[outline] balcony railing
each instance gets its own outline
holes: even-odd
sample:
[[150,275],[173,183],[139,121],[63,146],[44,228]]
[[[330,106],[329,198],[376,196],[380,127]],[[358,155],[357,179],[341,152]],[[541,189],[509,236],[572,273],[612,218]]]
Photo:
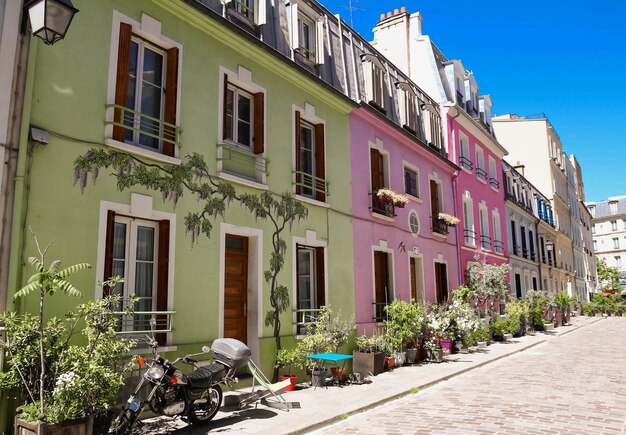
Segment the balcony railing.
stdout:
[[524,258],[528,258],[528,256],[529,252],[527,248],[523,247],[522,250],[522,255]]
[[[122,335],[139,334],[148,334],[152,332],[156,333],[167,333],[172,331],[172,318],[176,311],[134,311],[132,315],[128,315],[123,312],[115,312],[114,314],[120,317],[120,323],[117,333]],[[153,325],[150,324],[152,319]]]
[[500,185],[500,182],[495,178],[491,177],[489,178],[490,186],[496,189],[499,189]]
[[530,258],[532,261],[536,261],[537,257],[536,252],[531,250],[530,253]]
[[514,243],[512,249],[513,254],[518,256],[520,255],[521,247]]
[[440,219],[436,218],[438,219],[433,219],[432,221],[433,229],[432,227],[433,232],[444,235],[447,235],[449,232],[448,228],[448,224],[444,221]]
[[387,314],[385,310],[385,307],[389,304],[386,302],[374,302],[372,303],[373,309],[373,320],[377,322],[381,322],[385,320],[387,318]]
[[471,161],[471,160],[464,156],[460,156],[459,161],[462,167],[468,170],[472,170],[473,168],[473,164]]
[[295,184],[300,195],[315,198],[322,194],[325,198],[328,194],[328,182],[323,179],[302,171],[294,171],[295,179]]
[[386,216],[391,218],[395,217],[395,207],[393,203],[385,201],[380,198],[374,193],[370,193],[372,204],[371,208],[372,212]]
[[222,163],[222,171],[230,174],[249,179],[253,181],[260,181],[260,174],[268,175],[268,170],[269,160],[260,155],[231,144],[218,144],[218,155],[217,160]]
[[476,242],[476,235],[475,231],[468,229],[464,229],[464,240],[466,245],[468,245],[475,246]]
[[483,181],[486,181],[488,177],[487,176],[487,172],[483,169],[479,167],[477,167],[476,170],[477,177]]
[[481,246],[483,249],[487,249],[490,250],[491,248],[492,241],[490,237],[489,236],[481,235],[480,238],[481,242]]
[[494,243],[494,248],[497,253],[503,253],[503,245],[502,241],[498,240],[494,240],[493,245]]
[[108,109],[113,109],[115,114],[113,121],[105,121],[105,125],[111,125],[122,128],[127,132],[132,133],[132,143],[143,144],[147,137],[156,140],[159,145],[165,142],[180,146],[180,140],[181,128],[173,124],[166,122],[161,119],[144,114],[121,105],[113,104],[108,104],[104,107]]

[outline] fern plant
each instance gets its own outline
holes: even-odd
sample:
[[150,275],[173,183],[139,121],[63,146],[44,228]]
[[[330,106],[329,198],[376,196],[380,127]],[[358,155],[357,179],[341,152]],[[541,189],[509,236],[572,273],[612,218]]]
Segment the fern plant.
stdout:
[[[73,274],[91,267],[88,263],[79,263],[62,269],[60,260],[56,260],[46,266],[45,257],[52,241],[42,250],[37,236],[33,233],[39,257],[30,257],[29,262],[35,269],[35,273],[29,278],[28,283],[14,294],[14,299],[26,296],[34,292],[39,292],[38,336],[39,360],[40,365],[38,390],[40,410],[39,415],[39,420],[45,420],[44,405],[44,398],[46,379],[46,362],[44,324],[44,304],[46,295],[51,296],[60,291],[71,296],[79,297],[82,293],[72,284],[67,279]],[[24,376],[20,374],[23,383],[30,397],[34,401],[34,392],[30,390]]]

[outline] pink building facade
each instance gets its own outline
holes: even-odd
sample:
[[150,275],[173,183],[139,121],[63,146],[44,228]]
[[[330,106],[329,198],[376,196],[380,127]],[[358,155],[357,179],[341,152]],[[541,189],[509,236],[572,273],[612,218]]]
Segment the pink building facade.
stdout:
[[449,159],[461,168],[453,184],[456,209],[460,220],[456,233],[459,250],[459,280],[465,283],[465,274],[469,262],[475,261],[476,256],[490,264],[501,264],[508,263],[508,255],[506,217],[504,201],[504,183],[502,177],[502,160],[507,151],[493,137],[489,124],[474,118],[465,110],[458,105],[443,104],[442,108],[446,122],[445,129],[447,137]]
[[[375,109],[365,105],[350,115],[350,130],[352,173],[355,289],[355,313],[358,331],[369,335],[377,330],[377,326],[384,317],[384,305],[394,299],[408,300],[413,299],[423,303],[443,302],[447,299],[450,291],[459,285],[457,242],[459,228],[439,225],[437,217],[438,211],[454,215],[456,210],[453,188],[453,179],[460,169],[449,161],[442,150],[421,143],[405,131],[392,124]],[[404,194],[409,199],[404,208],[381,202],[375,194],[380,185],[376,179],[395,192]]]

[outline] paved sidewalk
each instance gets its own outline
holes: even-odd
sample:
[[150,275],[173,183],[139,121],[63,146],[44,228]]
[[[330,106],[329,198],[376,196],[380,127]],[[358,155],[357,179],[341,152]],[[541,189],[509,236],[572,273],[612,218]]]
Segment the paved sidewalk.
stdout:
[[205,426],[188,428],[183,422],[160,418],[154,420],[146,429],[151,433],[170,433],[174,432],[200,434],[228,431],[234,431],[259,434],[300,433],[312,431],[341,420],[352,414],[373,408],[389,401],[415,392],[436,384],[450,378],[554,339],[559,336],[604,319],[600,318],[572,317],[572,326],[562,326],[547,334],[539,333],[535,335],[516,338],[505,343],[495,343],[485,349],[468,354],[456,354],[445,357],[445,361],[439,364],[429,363],[398,368],[371,378],[372,383],[360,385],[335,386],[314,389],[308,388],[283,394],[287,401],[298,403],[300,407],[287,412],[269,408],[259,404],[257,408],[238,410],[223,408],[217,415],[214,420]]

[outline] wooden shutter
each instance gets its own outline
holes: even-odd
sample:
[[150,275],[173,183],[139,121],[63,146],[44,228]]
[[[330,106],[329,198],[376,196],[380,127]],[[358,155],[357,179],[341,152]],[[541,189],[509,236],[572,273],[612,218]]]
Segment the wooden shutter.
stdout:
[[[170,220],[163,220],[159,222],[158,258],[156,307],[157,311],[167,311],[168,305],[168,289],[169,253],[170,231]],[[161,333],[156,336],[157,341],[162,345],[165,344],[166,337],[166,333]],[[157,316],[157,324],[163,326],[167,318],[164,316]]]
[[382,154],[377,150],[371,147],[370,151],[371,159],[371,173],[372,193],[376,193],[380,189],[384,187],[384,180],[383,159]]
[[[104,271],[102,281],[103,282],[111,278],[113,265],[113,257],[114,235],[115,216],[115,212],[110,209],[107,213],[106,227],[105,246],[105,254]],[[103,288],[103,296],[105,297],[109,295],[110,291],[109,287],[105,286]]]
[[[325,180],[325,145],[324,124],[317,124],[315,127],[315,158],[316,162],[315,169],[315,176],[321,180]],[[325,182],[316,180],[314,178],[314,186],[316,186],[316,199],[322,202],[326,202]]]
[[431,212],[432,216],[433,228],[438,221],[438,215],[440,210],[439,205],[439,199],[438,184],[435,180],[430,180],[430,184],[431,206]]
[[303,178],[299,171],[301,171],[301,163],[300,159],[301,147],[301,116],[299,111],[295,111],[295,156],[296,184],[296,194],[301,194],[302,190],[302,185]]
[[[176,125],[177,92],[178,76],[178,69],[179,49],[175,47],[167,50],[166,82],[165,87],[165,100],[164,121],[171,124]],[[164,127],[163,154],[173,157],[175,156],[176,146],[175,142],[177,138],[175,129],[171,127]]]
[[[115,104],[126,107],[127,103],[127,98],[130,62],[130,53],[132,30],[132,26],[125,23],[120,23],[120,30],[118,48],[118,55],[116,79]],[[113,132],[113,139],[119,141],[123,142],[125,137],[125,130],[123,126],[118,125],[114,125]],[[114,122],[122,124],[125,123],[120,109],[115,109],[114,114]]]
[[315,247],[316,261],[316,281],[317,309],[325,305],[325,272],[324,251],[324,247]]
[[262,154],[264,151],[264,94],[261,92],[254,94],[254,125],[253,152],[256,154]]
[[222,117],[223,115],[222,124],[222,140],[224,140],[228,137],[227,124],[227,116],[228,84],[228,75],[224,73],[223,86],[223,104]]
[[416,268],[416,261],[415,257],[410,257],[410,282],[411,298],[415,300],[417,302],[421,302],[417,300],[417,284],[415,268]]

